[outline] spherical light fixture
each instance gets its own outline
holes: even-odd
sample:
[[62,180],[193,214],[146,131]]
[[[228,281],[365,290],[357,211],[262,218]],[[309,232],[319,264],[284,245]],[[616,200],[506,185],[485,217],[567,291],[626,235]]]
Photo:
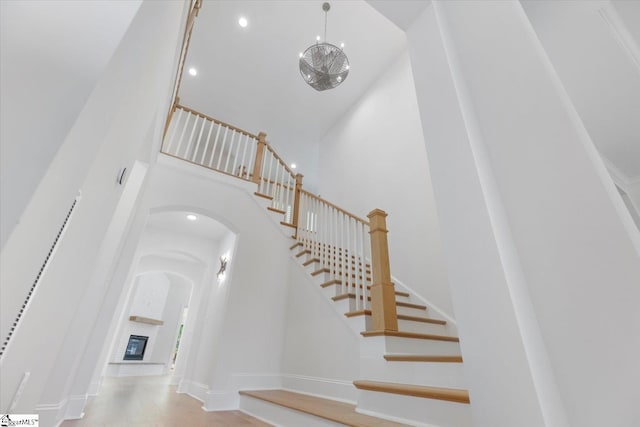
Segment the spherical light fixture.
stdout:
[[322,7],[325,14],[325,37],[324,42],[320,43],[320,36],[317,37],[317,43],[309,47],[302,55],[299,60],[299,64],[300,72],[305,82],[315,89],[321,91],[334,88],[342,83],[346,78],[349,72],[349,61],[342,49],[332,44],[326,42],[327,13],[330,9],[330,4],[325,2]]

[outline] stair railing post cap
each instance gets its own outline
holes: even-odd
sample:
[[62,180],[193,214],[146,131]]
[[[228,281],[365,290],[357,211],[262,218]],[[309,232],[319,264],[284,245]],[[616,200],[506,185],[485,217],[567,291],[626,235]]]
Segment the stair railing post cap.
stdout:
[[380,209],[374,209],[366,216],[369,218],[371,218],[376,216],[380,216],[387,217],[388,215],[386,212]]

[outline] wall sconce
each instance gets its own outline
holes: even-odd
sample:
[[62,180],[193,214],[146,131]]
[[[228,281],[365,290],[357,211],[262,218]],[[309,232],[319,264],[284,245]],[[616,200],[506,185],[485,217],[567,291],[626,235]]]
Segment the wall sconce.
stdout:
[[217,277],[219,278],[224,275],[226,269],[227,263],[227,258],[225,257],[220,257],[220,267],[218,272],[217,273]]

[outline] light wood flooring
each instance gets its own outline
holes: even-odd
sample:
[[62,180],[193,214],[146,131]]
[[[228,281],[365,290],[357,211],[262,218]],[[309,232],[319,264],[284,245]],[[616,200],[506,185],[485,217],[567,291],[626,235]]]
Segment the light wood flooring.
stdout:
[[84,418],[79,420],[65,421],[60,427],[173,427],[178,426],[201,427],[207,426],[218,427],[266,427],[270,425],[238,411],[204,412],[201,402],[185,394],[176,394],[176,387],[168,384],[168,376],[161,377],[134,377],[106,378],[102,385],[99,395],[91,400],[86,406]]

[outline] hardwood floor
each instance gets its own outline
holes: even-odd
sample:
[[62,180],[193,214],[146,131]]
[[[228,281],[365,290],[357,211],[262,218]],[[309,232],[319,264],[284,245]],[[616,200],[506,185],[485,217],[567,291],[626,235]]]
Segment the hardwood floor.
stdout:
[[80,420],[65,421],[60,427],[172,427],[177,426],[202,427],[206,426],[219,427],[266,427],[270,425],[238,411],[205,412],[201,407],[201,402],[185,394],[176,393],[176,387],[168,384],[169,377],[134,377],[106,378],[100,390],[100,394],[87,404],[84,418]]

